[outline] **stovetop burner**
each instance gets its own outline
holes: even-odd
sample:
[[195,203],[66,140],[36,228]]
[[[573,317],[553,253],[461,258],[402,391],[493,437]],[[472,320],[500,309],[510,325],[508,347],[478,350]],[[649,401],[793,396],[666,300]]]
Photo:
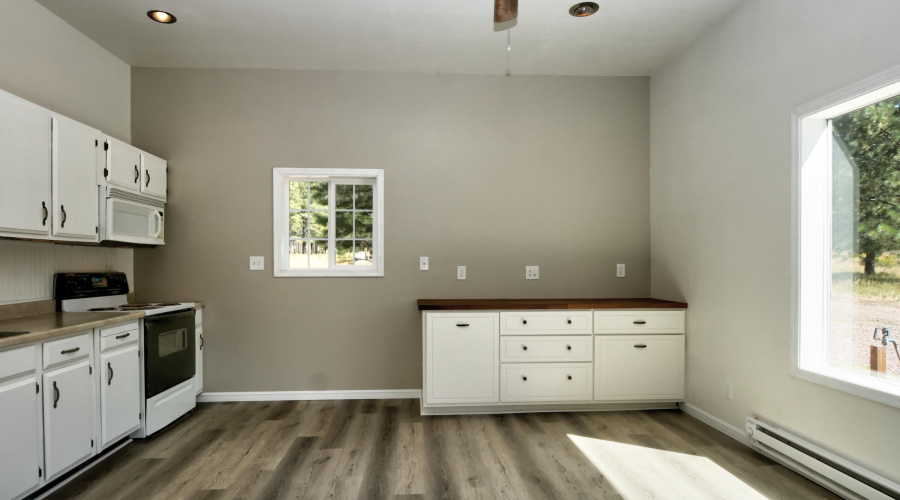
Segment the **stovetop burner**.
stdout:
[[124,304],[119,306],[92,308],[88,309],[89,312],[105,312],[128,311],[133,311],[150,310],[180,305],[179,303],[135,303],[131,304]]

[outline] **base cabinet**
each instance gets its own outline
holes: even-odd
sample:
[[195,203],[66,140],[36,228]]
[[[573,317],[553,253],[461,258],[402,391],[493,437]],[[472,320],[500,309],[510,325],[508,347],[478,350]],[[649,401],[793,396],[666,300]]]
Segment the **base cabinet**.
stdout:
[[94,441],[95,403],[93,386],[92,367],[88,359],[69,366],[48,372],[43,374],[44,432],[45,456],[47,481],[52,480],[76,464],[90,457],[94,450]]
[[427,315],[425,346],[426,366],[425,380],[426,384],[426,402],[435,404],[458,403],[499,403],[499,328],[497,314],[441,315]]
[[38,486],[41,480],[42,468],[40,449],[41,420],[40,413],[40,397],[36,390],[37,382],[34,375],[0,387],[0,441],[3,445],[0,449],[0,498],[14,498]]
[[644,336],[623,335],[619,336],[596,336],[595,345],[594,400],[641,400],[680,399],[684,397],[684,335],[650,335]]
[[138,345],[135,341],[130,346],[107,353],[101,353],[100,359],[101,450],[121,439],[140,427],[140,365]]
[[196,391],[197,394],[202,393],[204,385],[203,366],[203,352],[205,340],[203,333],[202,322],[202,310],[197,310],[195,314],[195,329],[196,341],[195,345],[197,346],[196,353],[195,373]]

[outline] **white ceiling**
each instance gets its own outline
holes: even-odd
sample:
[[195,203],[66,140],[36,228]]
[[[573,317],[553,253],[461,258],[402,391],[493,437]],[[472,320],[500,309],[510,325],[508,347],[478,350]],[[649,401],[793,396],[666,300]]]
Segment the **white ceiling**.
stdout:
[[[326,0],[36,0],[133,67],[254,68],[495,74],[592,75],[613,76],[646,75],[678,54],[706,27],[738,4],[741,0],[598,0],[600,11],[592,17],[580,19],[569,16],[568,8],[578,0],[521,0],[517,26],[511,30],[512,52],[506,52],[507,32],[495,32],[492,20],[493,0],[356,0],[349,2]],[[145,12],[156,9],[169,11],[179,19],[175,25],[161,25],[150,20]]]

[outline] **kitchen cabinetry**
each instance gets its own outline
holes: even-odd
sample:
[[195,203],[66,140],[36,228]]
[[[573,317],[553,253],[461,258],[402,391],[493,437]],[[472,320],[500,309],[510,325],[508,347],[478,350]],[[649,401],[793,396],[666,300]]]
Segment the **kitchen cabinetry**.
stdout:
[[205,339],[203,335],[202,320],[202,310],[197,309],[195,313],[195,329],[196,341],[195,345],[197,346],[196,353],[196,361],[195,365],[196,371],[195,377],[196,387],[196,393],[199,394],[203,392],[203,351]]
[[41,448],[41,403],[38,391],[37,368],[39,362],[39,352],[34,345],[0,352],[0,424],[0,473],[0,498],[14,498],[34,489],[40,484],[43,471]]
[[105,180],[107,184],[140,193],[141,167],[141,151],[132,146],[113,138],[106,138],[106,157]]
[[[49,482],[94,454],[95,393],[90,342],[90,333],[86,333],[87,341],[86,351],[80,347],[70,347],[61,351],[78,348],[84,355],[60,368],[43,373],[44,436],[46,475]],[[52,346],[49,351],[56,352],[58,346]],[[46,352],[48,344],[45,344],[45,365],[47,362]]]
[[100,330],[97,336],[100,353],[99,357],[100,431],[100,451],[110,445],[127,436],[140,427],[140,378],[139,333],[137,322]]
[[465,403],[473,404],[486,403],[495,403],[499,401],[499,317],[495,314],[476,313],[444,314],[425,314],[425,380],[426,384],[425,401],[430,404]]
[[53,236],[93,241],[98,241],[98,185],[95,178],[95,173],[102,158],[100,143],[102,136],[100,132],[63,116],[54,115],[52,123],[53,152],[52,157]]
[[51,127],[50,112],[31,103],[0,90],[0,169],[4,173],[0,185],[0,235],[8,236],[33,237],[49,236],[51,227],[50,168]]
[[661,310],[522,310],[491,312],[454,311],[426,312],[423,316],[424,350],[424,380],[422,409],[424,414],[521,411],[538,406],[543,410],[610,407],[625,404],[643,408],[671,407],[684,398],[684,309]]
[[143,194],[158,198],[165,199],[167,194],[167,162],[155,156],[145,153],[141,153],[142,167],[140,189]]

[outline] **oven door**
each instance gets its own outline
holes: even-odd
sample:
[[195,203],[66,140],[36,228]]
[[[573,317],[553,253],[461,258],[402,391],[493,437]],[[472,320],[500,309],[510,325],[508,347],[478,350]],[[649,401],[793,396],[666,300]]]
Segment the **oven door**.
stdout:
[[164,214],[163,209],[143,204],[138,202],[116,198],[110,198],[106,200],[107,205],[106,210],[105,233],[102,239],[139,244],[158,245],[164,244]]
[[195,376],[196,351],[195,340],[195,312],[191,310],[172,313],[149,316],[144,319],[145,349],[145,398],[149,399]]

